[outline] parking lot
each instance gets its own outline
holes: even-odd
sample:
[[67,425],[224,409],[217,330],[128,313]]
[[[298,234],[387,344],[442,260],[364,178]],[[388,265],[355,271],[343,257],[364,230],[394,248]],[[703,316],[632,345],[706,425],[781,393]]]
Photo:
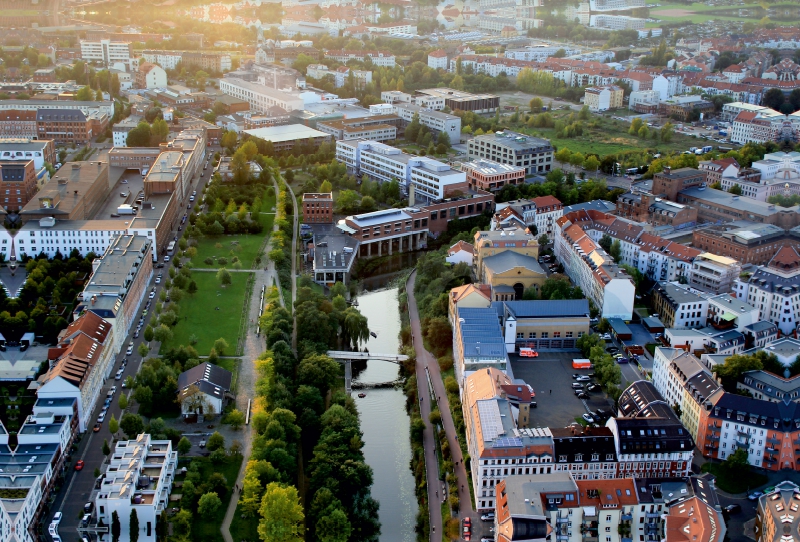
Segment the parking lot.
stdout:
[[537,358],[524,358],[511,354],[510,358],[514,377],[521,379],[533,387],[536,395],[537,408],[531,410],[531,425],[535,427],[566,427],[589,410],[593,411],[597,409],[610,410],[612,403],[603,391],[589,392],[589,398],[584,400],[578,399],[572,388],[574,374],[588,375],[591,370],[576,370],[572,368],[572,359],[581,357],[580,352],[540,352]]

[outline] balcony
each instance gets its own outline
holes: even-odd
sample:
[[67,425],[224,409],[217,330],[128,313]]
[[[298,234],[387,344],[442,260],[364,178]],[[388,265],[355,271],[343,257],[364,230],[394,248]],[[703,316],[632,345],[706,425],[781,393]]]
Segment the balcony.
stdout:
[[767,438],[766,442],[770,444],[780,444],[782,440],[775,437],[770,437],[768,438]]

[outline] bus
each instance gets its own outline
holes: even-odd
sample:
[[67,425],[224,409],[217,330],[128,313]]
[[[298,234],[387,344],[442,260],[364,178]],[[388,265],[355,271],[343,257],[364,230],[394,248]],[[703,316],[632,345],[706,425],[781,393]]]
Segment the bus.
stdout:
[[175,247],[175,242],[173,241],[169,243],[167,249],[167,254],[171,256],[172,255],[173,255]]

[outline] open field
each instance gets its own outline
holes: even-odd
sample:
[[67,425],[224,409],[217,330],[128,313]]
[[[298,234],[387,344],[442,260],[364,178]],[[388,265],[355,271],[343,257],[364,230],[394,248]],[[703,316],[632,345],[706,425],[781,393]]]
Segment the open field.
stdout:
[[242,317],[242,307],[246,299],[248,280],[252,273],[231,272],[232,284],[222,287],[216,278],[216,273],[198,271],[191,274],[198,287],[198,292],[193,295],[186,295],[181,301],[178,322],[173,329],[173,339],[161,345],[162,353],[173,347],[190,344],[190,339],[193,334],[198,341],[194,346],[201,356],[207,356],[217,338],[224,338],[229,344],[228,356],[234,354],[238,341]]
[[[197,247],[197,255],[192,261],[192,266],[196,268],[215,268],[222,267],[215,263],[210,266],[203,261],[209,257],[216,261],[217,258],[224,257],[230,261],[233,256],[237,256],[241,262],[243,270],[252,268],[256,257],[260,255],[261,248],[272,229],[274,221],[274,214],[270,210],[276,205],[273,198],[266,201],[263,207],[271,212],[263,212],[259,214],[259,219],[264,228],[263,232],[258,235],[247,234],[225,235],[214,237],[208,236],[199,240]],[[217,248],[218,243],[221,247]]]
[[[677,22],[681,21],[695,23],[703,23],[711,21],[759,21],[763,16],[767,16],[767,12],[758,4],[746,4],[733,6],[727,5],[712,5],[696,2],[691,4],[665,3],[654,0],[647,0],[648,7],[658,3],[658,7],[650,7],[649,13],[651,17],[659,19],[665,22]],[[792,10],[798,9],[796,4],[787,3],[780,5],[771,5],[771,9],[779,8],[784,6]],[[780,20],[781,24],[789,23],[792,16]],[[740,10],[748,10],[741,13]]]

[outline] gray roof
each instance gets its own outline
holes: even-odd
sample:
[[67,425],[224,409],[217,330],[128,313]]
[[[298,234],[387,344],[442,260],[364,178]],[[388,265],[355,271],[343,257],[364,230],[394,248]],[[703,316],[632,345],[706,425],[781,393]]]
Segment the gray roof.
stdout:
[[37,113],[37,121],[64,122],[86,122],[86,115],[81,110],[67,109],[39,109]]
[[746,326],[745,325],[745,329],[757,333],[763,331],[777,330],[777,327],[774,323],[767,321],[762,320]]
[[563,207],[563,211],[564,215],[574,211],[587,210],[595,210],[603,212],[615,211],[616,207],[614,203],[604,200],[594,200],[592,201]]
[[[314,258],[314,271],[335,270],[344,270],[348,272],[356,258],[358,247],[360,242],[352,237],[342,234],[332,234],[324,236],[315,237]],[[344,250],[347,247],[348,251]]]
[[536,258],[508,250],[483,259],[483,265],[489,269],[496,273],[502,273],[518,267],[522,267],[539,274],[545,275],[544,271],[536,259]]
[[575,300],[533,300],[493,302],[492,307],[502,316],[503,312],[518,319],[525,318],[546,318],[569,317],[589,317],[589,304],[587,299],[579,299]]
[[197,385],[201,382],[206,382],[214,385],[225,391],[229,391],[231,387],[232,373],[220,367],[207,362],[204,362],[180,374],[178,378],[178,388],[182,389],[194,384]]
[[506,130],[506,131],[498,133],[492,133],[478,136],[473,140],[482,141],[488,141],[495,144],[510,148],[516,151],[525,152],[536,151],[553,148],[549,140],[548,140]]
[[800,212],[800,206],[784,208],[765,202],[742,196],[735,196],[727,192],[710,188],[696,187],[680,190],[680,194],[693,198],[702,200],[713,206],[715,205],[729,207],[745,213],[761,216],[769,216],[783,212]]
[[654,289],[658,293],[672,302],[673,304],[678,305],[689,303],[703,302],[703,297],[684,288],[669,282],[662,282],[657,283]]

